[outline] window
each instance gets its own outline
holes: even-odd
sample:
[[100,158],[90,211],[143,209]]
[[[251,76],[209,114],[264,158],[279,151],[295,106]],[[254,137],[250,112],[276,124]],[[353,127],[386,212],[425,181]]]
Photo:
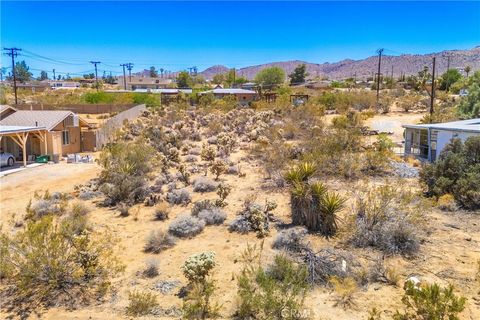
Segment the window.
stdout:
[[69,132],[68,130],[64,130],[63,132],[62,130],[62,144],[65,145],[66,145],[70,144],[69,136]]

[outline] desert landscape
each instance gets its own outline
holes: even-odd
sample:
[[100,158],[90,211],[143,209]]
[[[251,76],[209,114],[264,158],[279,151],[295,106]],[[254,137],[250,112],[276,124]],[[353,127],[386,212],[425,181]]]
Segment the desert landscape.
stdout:
[[90,319],[378,320],[480,320],[480,7],[478,2],[409,2],[170,1],[1,1],[2,54],[0,62],[0,319]]

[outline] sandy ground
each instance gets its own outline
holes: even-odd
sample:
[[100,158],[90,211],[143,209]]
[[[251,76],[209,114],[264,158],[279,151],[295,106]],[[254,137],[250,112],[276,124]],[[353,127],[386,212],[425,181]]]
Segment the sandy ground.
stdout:
[[48,164],[33,168],[29,168],[0,178],[0,220],[2,223],[9,219],[14,215],[22,215],[28,202],[33,197],[35,190],[44,190],[66,192],[72,192],[74,185],[83,183],[95,177],[99,171],[99,167],[94,163],[68,164],[64,161],[57,164]]
[[[220,178],[233,187],[231,194],[227,199],[228,205],[225,209],[229,216],[223,226],[207,226],[204,232],[192,239],[179,240],[176,246],[159,254],[147,254],[143,252],[144,240],[152,230],[165,229],[177,215],[190,210],[191,206],[174,206],[169,220],[161,222],[153,219],[153,208],[138,205],[132,208],[130,217],[121,218],[115,210],[96,207],[93,201],[86,202],[91,207],[90,220],[96,228],[108,228],[119,238],[118,254],[126,267],[126,271],[112,281],[114,292],[105,302],[82,307],[77,310],[66,310],[62,308],[51,308],[47,310],[36,310],[42,319],[125,319],[125,307],[128,303],[128,292],[134,288],[156,292],[161,308],[181,307],[182,301],[176,294],[186,282],[180,268],[187,257],[198,252],[215,251],[217,264],[214,273],[219,288],[215,298],[222,306],[222,318],[228,318],[235,309],[236,280],[234,276],[242,267],[237,261],[248,244],[259,244],[263,241],[256,238],[254,234],[243,235],[228,232],[227,227],[241,207],[244,200],[254,198],[261,204],[267,199],[277,201],[278,206],[274,213],[277,218],[289,223],[289,197],[287,192],[262,188],[264,181],[261,168],[252,163],[243,162],[241,168],[247,177],[225,175]],[[466,310],[461,314],[461,319],[480,319],[480,301],[478,284],[474,282],[475,263],[480,257],[480,215],[460,212],[450,213],[434,210],[426,213],[429,225],[420,227],[425,229],[422,247],[417,258],[408,260],[400,257],[392,257],[391,260],[400,272],[402,284],[408,276],[417,275],[424,279],[444,284],[453,283],[457,291],[468,298]],[[97,175],[100,169],[94,164],[65,164],[61,163],[27,170],[0,179],[1,221],[10,227],[12,214],[22,212],[36,189],[71,192],[75,184],[83,183]],[[360,289],[355,295],[355,306],[346,310],[335,305],[335,296],[327,288],[314,288],[307,296],[306,307],[314,319],[366,319],[368,311],[373,307],[390,310],[383,315],[389,319],[394,310],[401,308],[403,288],[380,284],[371,284],[365,289]],[[371,124],[393,126],[395,132],[399,131],[398,124],[417,120],[416,114],[403,117],[400,113],[368,119]],[[147,258],[157,258],[160,264],[160,275],[152,279],[145,278],[141,274]],[[162,280],[179,280],[181,285],[165,296],[155,289],[155,284]],[[269,261],[276,252],[270,246],[278,231],[274,227],[269,237],[264,240],[264,260]],[[316,248],[341,245],[334,239],[329,241],[316,236],[309,236],[310,244]],[[349,185],[336,181],[328,181],[331,187],[345,194],[355,189],[355,185]],[[217,198],[214,192],[203,194],[193,192],[189,186],[193,202],[207,198]],[[242,152],[237,152],[230,157],[234,161],[242,158]],[[411,185],[418,185],[417,181],[411,180]],[[163,317],[162,319],[171,319],[177,317]],[[160,318],[151,316],[143,319]],[[32,319],[39,317],[33,314]],[[343,214],[349,214],[347,209]]]

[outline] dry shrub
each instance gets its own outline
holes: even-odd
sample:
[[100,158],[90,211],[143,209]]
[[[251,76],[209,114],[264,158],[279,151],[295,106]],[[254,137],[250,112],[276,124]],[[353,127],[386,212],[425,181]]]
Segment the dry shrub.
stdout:
[[156,295],[150,292],[144,291],[135,290],[130,292],[129,293],[129,303],[126,309],[126,314],[130,316],[143,316],[151,314],[158,305],[158,303]]
[[213,181],[210,179],[206,177],[201,176],[197,178],[196,178],[193,183],[193,191],[196,192],[200,192],[202,193],[215,191],[218,187],[218,183]]
[[188,215],[184,214],[177,217],[169,226],[169,232],[174,235],[183,238],[190,238],[202,232],[205,226],[205,222],[202,220],[195,217]]
[[360,247],[374,247],[388,254],[400,254],[409,255],[413,254],[418,250],[420,243],[414,223],[420,222],[418,218],[419,208],[411,204],[419,199],[417,199],[407,191],[399,189],[398,186],[384,185],[369,189],[358,196],[354,209],[354,215],[349,224],[347,229],[352,231],[348,237],[348,241],[355,246]]
[[354,294],[358,291],[358,287],[356,282],[354,278],[349,277],[345,278],[340,278],[333,275],[329,280],[329,282],[332,286],[336,296],[336,305],[340,305],[345,308],[354,306]]
[[457,206],[455,202],[454,196],[450,194],[447,194],[440,196],[437,201],[437,207],[444,211],[455,211],[457,208]]
[[156,220],[163,221],[169,219],[170,207],[167,203],[163,202],[162,202],[158,204],[155,207],[154,215]]
[[306,250],[304,254],[301,257],[308,271],[308,280],[311,285],[317,284],[324,285],[328,283],[329,279],[333,276],[341,278],[345,278],[354,275],[354,269],[358,267],[358,263],[352,254],[342,250],[331,248],[326,248],[314,253],[311,249]]
[[238,277],[238,304],[235,316],[240,319],[298,319],[303,316],[305,298],[309,287],[307,280],[307,271],[305,266],[297,264],[294,261],[283,255],[276,255],[272,264],[265,267],[262,265],[261,254],[261,249],[259,250],[255,247],[248,246],[242,256],[243,267]]
[[307,233],[307,229],[299,227],[295,227],[289,229],[283,230],[278,234],[273,243],[272,246],[275,249],[281,249],[289,252],[298,253],[303,252],[307,247],[305,240]]
[[233,231],[241,233],[247,233],[252,231],[256,232],[258,237],[262,238],[268,235],[269,231],[269,216],[270,212],[274,210],[277,206],[275,202],[271,202],[267,201],[265,206],[260,205],[256,203],[249,201],[245,201],[243,206],[243,210],[239,213],[236,219],[230,223],[229,227],[229,231]]
[[190,194],[187,189],[176,189],[169,192],[167,193],[166,198],[166,199],[169,203],[174,204],[186,205],[191,202],[191,198]]
[[216,207],[213,207],[213,208],[201,210],[198,214],[198,218],[205,221],[206,225],[222,225],[225,220],[227,216],[225,212],[221,209]]
[[152,278],[158,276],[159,274],[158,267],[159,269],[159,263],[157,259],[151,258],[145,261],[145,268],[143,271],[143,275],[149,278]]
[[154,253],[159,253],[165,250],[174,246],[176,242],[174,237],[173,237],[166,232],[162,230],[158,230],[156,231],[152,231],[148,237],[144,249],[145,252]]
[[[73,214],[58,220],[52,215],[47,215],[35,221],[29,221],[24,228],[11,237],[5,234],[0,234],[0,272],[5,289],[9,290],[9,298],[23,301],[18,305],[23,313],[31,307],[61,305],[74,306],[78,303],[86,303],[105,294],[109,286],[110,278],[123,269],[113,254],[113,240],[109,232],[96,233],[87,229],[82,228],[85,216]],[[17,305],[12,300],[9,305]],[[82,219],[80,225],[77,219]]]
[[30,200],[29,204],[27,205],[26,212],[26,219],[37,219],[50,214],[57,215],[62,215],[66,213],[68,205],[68,195],[61,193],[51,193],[47,190],[42,194],[35,192],[34,197],[34,201]]

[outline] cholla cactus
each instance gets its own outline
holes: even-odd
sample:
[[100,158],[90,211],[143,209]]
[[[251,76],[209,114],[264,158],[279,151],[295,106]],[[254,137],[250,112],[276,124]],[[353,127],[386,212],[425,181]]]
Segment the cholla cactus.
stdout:
[[216,264],[215,259],[215,252],[203,252],[205,253],[196,254],[191,256],[187,259],[182,267],[182,270],[186,278],[192,283],[204,282],[210,271],[214,268]]
[[229,134],[225,132],[222,132],[217,135],[217,145],[219,152],[226,156],[230,155],[230,154],[234,149],[236,145],[236,140]]
[[227,170],[227,166],[224,161],[218,160],[211,164],[211,165],[210,169],[211,173],[215,175],[215,179],[216,181],[219,179],[220,175],[226,172]]

